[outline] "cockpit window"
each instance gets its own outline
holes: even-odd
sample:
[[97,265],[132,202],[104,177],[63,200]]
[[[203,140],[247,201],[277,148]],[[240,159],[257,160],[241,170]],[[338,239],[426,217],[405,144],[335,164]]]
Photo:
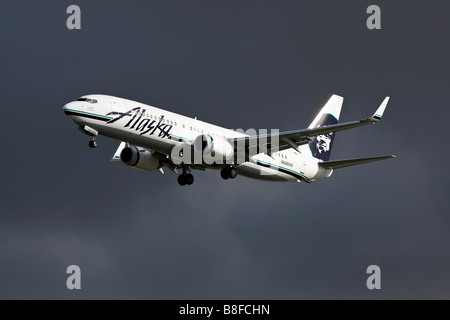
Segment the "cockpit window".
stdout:
[[89,103],[96,103],[98,102],[97,99],[83,98],[78,98],[77,101],[85,101]]

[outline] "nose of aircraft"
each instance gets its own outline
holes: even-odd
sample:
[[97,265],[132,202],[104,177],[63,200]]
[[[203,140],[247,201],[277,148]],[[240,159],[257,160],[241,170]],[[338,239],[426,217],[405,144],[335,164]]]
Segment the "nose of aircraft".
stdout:
[[65,104],[62,109],[67,115],[69,111],[76,109],[75,106],[76,102],[70,102],[66,104]]
[[81,110],[82,109],[80,104],[75,101],[73,101],[66,104],[62,107],[62,110],[65,114],[67,116],[72,120],[75,121],[74,116],[78,115]]
[[78,125],[81,125],[79,115],[83,113],[82,109],[83,109],[81,102],[73,101],[66,104],[62,107],[62,110],[67,117]]

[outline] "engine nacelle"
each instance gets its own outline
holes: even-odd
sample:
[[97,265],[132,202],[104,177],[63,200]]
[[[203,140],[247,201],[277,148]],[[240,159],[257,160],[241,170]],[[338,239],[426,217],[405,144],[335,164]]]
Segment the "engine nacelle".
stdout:
[[157,157],[153,155],[153,153],[147,150],[143,149],[139,149],[134,146],[128,146],[121,150],[120,157],[121,161],[126,165],[143,170],[148,171],[152,171],[158,169],[160,165],[160,161]]
[[225,163],[225,160],[230,159],[234,154],[234,149],[232,145],[224,138],[218,137],[213,137],[207,134],[202,134],[197,137],[194,142],[194,151],[198,153],[202,153],[204,162],[209,164],[216,163]]

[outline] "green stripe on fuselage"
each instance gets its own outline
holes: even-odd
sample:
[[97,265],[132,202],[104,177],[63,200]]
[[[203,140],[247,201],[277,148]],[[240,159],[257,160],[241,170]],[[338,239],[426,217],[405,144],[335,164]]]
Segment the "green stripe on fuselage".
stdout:
[[179,139],[185,140],[189,140],[189,139],[179,136],[173,134],[169,134],[172,136]]
[[299,172],[297,172],[291,169],[277,165],[273,164],[270,163],[259,159],[255,159],[255,160],[265,164],[289,171],[302,177],[308,181],[311,182],[311,180],[309,179],[303,174]]
[[65,110],[74,112],[79,113],[95,116],[104,118],[109,119],[114,119],[114,117],[111,117],[103,115],[92,113],[87,112],[78,110],[70,109],[65,109]]

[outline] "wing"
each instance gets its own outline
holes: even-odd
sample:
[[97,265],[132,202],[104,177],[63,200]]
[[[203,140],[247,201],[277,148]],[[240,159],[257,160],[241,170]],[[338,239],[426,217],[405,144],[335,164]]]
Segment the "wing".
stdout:
[[308,129],[304,129],[261,135],[229,139],[230,142],[236,142],[246,146],[244,148],[249,148],[258,146],[267,148],[267,154],[292,148],[298,151],[298,146],[309,143],[312,137],[323,134],[340,131],[375,123],[381,120],[383,114],[390,97],[386,97],[376,111],[371,117],[357,121],[354,121],[331,125]]
[[[168,155],[157,151],[151,150],[141,147],[138,149],[144,149],[152,152],[159,159],[161,166],[158,170],[160,173],[164,174],[163,166],[168,168],[177,175],[178,173],[177,168],[184,168],[189,171],[192,169],[197,170],[201,170],[205,171],[206,167],[202,165],[190,164],[192,165],[183,165],[183,166],[175,164],[173,162]],[[123,149],[127,146],[127,143],[122,141],[110,161],[120,161],[120,154]]]

